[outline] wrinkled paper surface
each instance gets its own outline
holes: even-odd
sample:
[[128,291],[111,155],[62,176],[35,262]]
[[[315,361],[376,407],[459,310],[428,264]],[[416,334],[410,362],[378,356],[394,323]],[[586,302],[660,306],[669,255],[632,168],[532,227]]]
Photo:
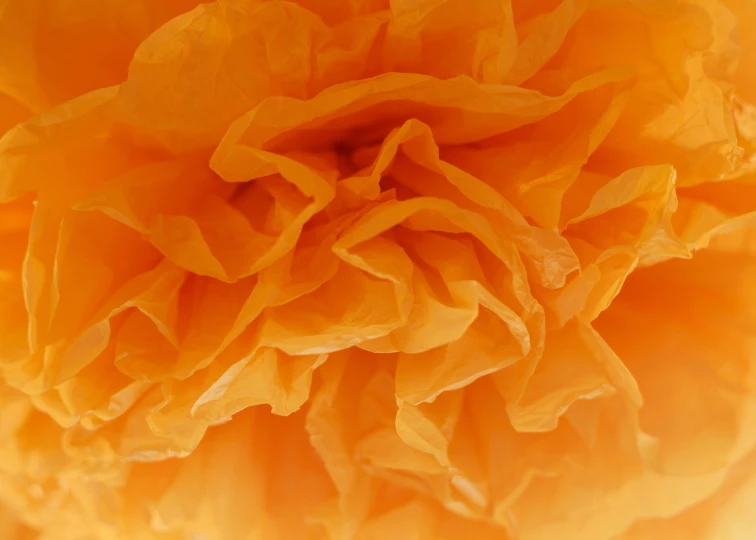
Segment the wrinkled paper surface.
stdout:
[[0,238],[0,536],[5,540],[163,539],[168,540],[438,540],[487,539],[556,540],[750,539],[756,535],[756,27],[755,0],[216,0],[0,0]]

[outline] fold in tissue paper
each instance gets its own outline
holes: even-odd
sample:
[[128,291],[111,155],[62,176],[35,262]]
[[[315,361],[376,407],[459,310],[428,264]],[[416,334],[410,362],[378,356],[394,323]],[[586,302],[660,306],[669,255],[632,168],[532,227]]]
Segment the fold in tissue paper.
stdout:
[[5,540],[276,540],[507,540],[744,540],[756,536],[756,78],[756,2],[750,0],[239,0],[0,0],[0,287],[0,536]]

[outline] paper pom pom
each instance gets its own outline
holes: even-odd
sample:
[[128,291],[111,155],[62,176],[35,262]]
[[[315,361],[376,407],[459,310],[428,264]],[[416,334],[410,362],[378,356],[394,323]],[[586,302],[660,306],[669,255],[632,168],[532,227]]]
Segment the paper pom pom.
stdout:
[[3,539],[96,540],[395,540],[650,540],[662,538],[736,540],[756,535],[756,5],[752,0],[219,0],[6,0],[0,3],[0,330],[0,535]]

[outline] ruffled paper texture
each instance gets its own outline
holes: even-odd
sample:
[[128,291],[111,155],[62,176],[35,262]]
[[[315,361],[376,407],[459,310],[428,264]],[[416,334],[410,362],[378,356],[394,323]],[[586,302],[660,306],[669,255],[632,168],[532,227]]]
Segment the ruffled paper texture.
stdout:
[[756,496],[756,160],[756,5],[750,0],[476,0],[317,0],[281,1],[9,0],[0,3],[0,333],[0,528],[7,539],[413,539],[632,540],[666,538],[737,540],[744,529],[754,531]]

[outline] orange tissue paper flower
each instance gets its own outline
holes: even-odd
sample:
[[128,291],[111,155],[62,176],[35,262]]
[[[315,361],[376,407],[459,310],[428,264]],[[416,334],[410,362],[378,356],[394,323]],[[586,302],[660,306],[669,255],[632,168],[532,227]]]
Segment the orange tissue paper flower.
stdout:
[[0,540],[743,540],[756,538],[756,0],[0,0]]

